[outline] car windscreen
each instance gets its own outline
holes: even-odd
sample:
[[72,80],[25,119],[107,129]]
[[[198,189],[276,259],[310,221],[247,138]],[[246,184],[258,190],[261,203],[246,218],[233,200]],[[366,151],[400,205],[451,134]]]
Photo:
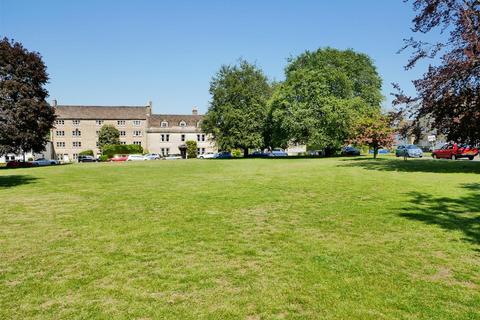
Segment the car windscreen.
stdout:
[[417,149],[419,148],[415,145],[409,145],[408,144],[407,149]]

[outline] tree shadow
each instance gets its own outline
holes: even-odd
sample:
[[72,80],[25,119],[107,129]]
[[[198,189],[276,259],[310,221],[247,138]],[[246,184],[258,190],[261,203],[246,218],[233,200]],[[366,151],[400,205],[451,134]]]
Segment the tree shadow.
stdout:
[[0,175],[0,189],[4,189],[13,187],[21,185],[33,183],[34,181],[38,179],[38,178],[26,175]]
[[360,167],[368,170],[387,171],[412,172],[443,173],[461,173],[480,174],[480,162],[476,161],[460,160],[456,161],[450,160],[436,160],[414,159],[409,159],[406,161],[402,159],[389,159],[383,158],[375,159],[355,158],[353,159],[344,159],[349,163],[342,164],[341,167]]
[[464,240],[480,246],[480,183],[466,184],[460,186],[469,191],[466,195],[459,197],[436,197],[426,193],[416,192],[408,193],[412,198],[410,201],[411,207],[402,209],[400,216],[408,219],[422,222],[431,225],[436,225],[446,230],[455,231],[461,231],[464,235]]

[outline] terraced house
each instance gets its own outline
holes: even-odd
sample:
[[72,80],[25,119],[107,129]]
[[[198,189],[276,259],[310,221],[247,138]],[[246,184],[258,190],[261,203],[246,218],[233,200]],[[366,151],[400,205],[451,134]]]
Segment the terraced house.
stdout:
[[102,126],[108,124],[115,126],[120,131],[120,144],[140,144],[146,151],[163,155],[176,154],[180,153],[179,147],[189,140],[197,141],[198,153],[216,152],[215,145],[209,136],[202,132],[200,126],[203,116],[198,114],[198,110],[194,107],[191,115],[152,114],[152,103],[145,106],[84,106],[60,105],[54,100],[52,104],[56,111],[57,119],[51,133],[53,146],[57,158],[62,160],[67,158],[75,160],[80,152],[86,150],[93,150],[95,154],[100,155],[100,151],[98,147],[98,135]]

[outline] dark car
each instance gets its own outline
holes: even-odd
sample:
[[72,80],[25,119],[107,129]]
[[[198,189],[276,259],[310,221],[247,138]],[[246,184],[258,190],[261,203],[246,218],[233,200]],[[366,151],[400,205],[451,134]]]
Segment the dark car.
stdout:
[[262,151],[256,150],[258,151],[255,151],[249,155],[248,156],[248,157],[253,158],[261,158],[268,157],[269,155],[269,154]]
[[220,152],[216,154],[215,159],[228,159],[232,158],[232,154],[229,152],[223,151],[225,152]]
[[92,156],[88,155],[79,155],[78,157],[78,161],[79,163],[88,162],[94,162],[98,161]]
[[360,156],[360,150],[352,146],[346,146],[348,147],[344,147],[341,152],[342,156]]

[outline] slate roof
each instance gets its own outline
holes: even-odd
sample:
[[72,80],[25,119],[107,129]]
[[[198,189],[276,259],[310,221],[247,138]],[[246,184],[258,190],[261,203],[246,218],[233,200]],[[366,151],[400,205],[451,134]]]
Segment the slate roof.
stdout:
[[163,114],[154,114],[150,117],[149,126],[152,127],[161,127],[161,123],[164,121],[168,122],[168,127],[174,127],[179,126],[181,121],[185,121],[188,127],[189,126],[197,127],[197,123],[203,119],[203,115],[183,115]]
[[58,105],[55,107],[57,118],[60,119],[99,120],[142,120],[147,118],[147,106],[102,106]]

